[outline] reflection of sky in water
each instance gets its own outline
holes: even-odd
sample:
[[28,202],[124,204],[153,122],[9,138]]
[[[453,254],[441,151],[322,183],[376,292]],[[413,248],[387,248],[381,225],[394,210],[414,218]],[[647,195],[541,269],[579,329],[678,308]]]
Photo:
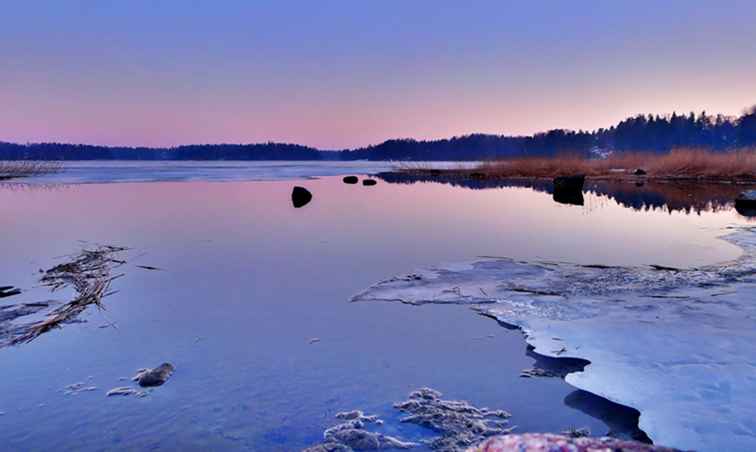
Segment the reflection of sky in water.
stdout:
[[[295,182],[313,190],[314,201],[301,210],[290,208],[291,182],[184,183],[77,185],[55,190],[0,190],[3,259],[0,263],[1,285],[33,286],[35,270],[55,263],[51,258],[76,251],[78,240],[131,246],[131,263],[163,267],[165,272],[150,272],[128,266],[126,276],[113,285],[121,291],[106,301],[106,312],[88,311],[88,323],[67,326],[23,347],[1,350],[3,378],[0,402],[0,437],[7,448],[81,448],[134,447],[193,448],[221,447],[291,449],[316,442],[336,410],[359,408],[395,419],[391,404],[418,386],[433,386],[452,397],[511,411],[520,430],[560,430],[570,426],[590,426],[595,433],[607,432],[602,423],[562,404],[572,390],[561,381],[519,379],[519,370],[533,364],[518,333],[506,330],[459,307],[346,304],[352,294],[379,280],[418,266],[491,255],[615,264],[699,265],[736,257],[738,249],[714,238],[725,225],[743,221],[732,211],[696,215],[624,209],[606,197],[587,195],[584,207],[556,205],[549,195],[524,188],[473,190],[434,184],[346,186],[337,178]],[[103,391],[126,384],[117,378],[131,376],[136,368],[156,365],[167,359],[177,364],[175,378],[146,399],[106,399]],[[90,377],[101,391],[64,397],[62,387]],[[31,291],[27,297],[43,297],[43,292]],[[119,328],[97,328],[114,321]],[[322,341],[309,345],[312,336]]]

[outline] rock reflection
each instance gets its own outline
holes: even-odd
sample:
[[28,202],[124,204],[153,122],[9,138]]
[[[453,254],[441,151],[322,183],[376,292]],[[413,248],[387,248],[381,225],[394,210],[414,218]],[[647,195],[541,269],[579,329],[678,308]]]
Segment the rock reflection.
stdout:
[[[610,180],[586,180],[584,191],[613,198],[619,205],[639,211],[661,210],[671,212],[683,212],[687,214],[706,212],[730,211],[736,207],[734,201],[740,193],[754,187],[735,184],[696,183],[688,181],[684,182],[667,182],[647,181],[641,184],[626,181]],[[584,205],[583,196],[566,198],[555,195],[553,181],[545,179],[512,179],[508,180],[474,179],[464,179],[453,177],[416,175],[394,172],[385,172],[376,176],[389,183],[408,184],[432,182],[476,190],[512,187],[521,187],[551,194],[556,202],[563,204]],[[739,214],[748,218],[756,218],[756,209],[736,208]]]

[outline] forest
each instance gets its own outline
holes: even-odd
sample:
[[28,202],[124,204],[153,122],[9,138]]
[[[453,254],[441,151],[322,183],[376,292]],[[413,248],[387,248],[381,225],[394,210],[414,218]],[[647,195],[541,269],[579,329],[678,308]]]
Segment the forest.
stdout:
[[361,148],[341,150],[322,150],[302,145],[281,143],[188,145],[168,148],[116,147],[59,143],[37,143],[21,144],[0,142],[0,160],[390,160],[413,161],[463,161],[518,157],[546,157],[560,154],[597,155],[608,151],[621,152],[625,151],[665,153],[675,148],[700,148],[720,151],[756,146],[756,105],[738,117],[700,113],[660,115],[638,115],[624,120],[613,126],[592,131],[556,129],[528,136],[475,134],[436,140],[392,139],[379,144]]

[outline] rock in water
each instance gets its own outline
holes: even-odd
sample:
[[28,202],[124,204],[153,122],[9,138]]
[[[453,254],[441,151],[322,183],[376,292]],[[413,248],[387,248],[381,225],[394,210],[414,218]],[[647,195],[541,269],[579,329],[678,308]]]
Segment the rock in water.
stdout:
[[373,179],[366,179],[362,182],[364,186],[373,186],[377,184],[377,181]]
[[634,176],[635,175],[638,176],[642,176],[647,175],[647,171],[641,168],[638,168],[633,171]]
[[295,186],[293,189],[291,197],[293,206],[296,208],[300,208],[308,204],[312,199],[312,194],[308,190],[303,187]]
[[165,383],[175,370],[174,366],[171,364],[166,362],[153,369],[142,369],[134,376],[133,380],[137,381],[140,386],[147,387],[159,386]]
[[3,286],[1,287],[0,288],[0,298],[3,298],[18,295],[21,293],[21,290],[13,287],[14,286]]
[[738,213],[744,216],[749,217],[756,217],[756,190],[749,190],[743,192],[736,198],[735,203],[735,208]]
[[749,190],[743,192],[736,198],[735,202],[736,208],[745,208],[756,209],[756,190]]
[[585,175],[574,175],[572,176],[559,176],[553,179],[554,188],[553,195],[553,199],[557,202],[565,204],[582,205],[584,202],[582,192],[585,180]]
[[576,175],[568,176],[559,176],[553,179],[554,187],[554,192],[561,192],[568,193],[581,192],[583,188],[585,180],[585,175],[581,174]]
[[346,176],[343,178],[343,182],[347,184],[357,184],[359,180],[357,176]]

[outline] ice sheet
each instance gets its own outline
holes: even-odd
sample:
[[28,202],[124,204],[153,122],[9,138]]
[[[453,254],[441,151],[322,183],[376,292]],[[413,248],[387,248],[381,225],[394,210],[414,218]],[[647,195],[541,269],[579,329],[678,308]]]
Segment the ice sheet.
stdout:
[[470,304],[481,313],[520,328],[538,353],[549,356],[582,358],[591,362],[583,372],[569,374],[565,379],[576,387],[641,411],[640,427],[658,444],[686,449],[707,450],[756,450],[756,320],[756,228],[738,228],[723,238],[744,249],[743,255],[734,261],[712,266],[690,269],[675,269],[655,266],[637,267],[585,266],[561,262],[529,262],[500,258],[490,258],[427,269],[382,281],[353,297],[352,301],[394,301],[411,304],[442,303]]

